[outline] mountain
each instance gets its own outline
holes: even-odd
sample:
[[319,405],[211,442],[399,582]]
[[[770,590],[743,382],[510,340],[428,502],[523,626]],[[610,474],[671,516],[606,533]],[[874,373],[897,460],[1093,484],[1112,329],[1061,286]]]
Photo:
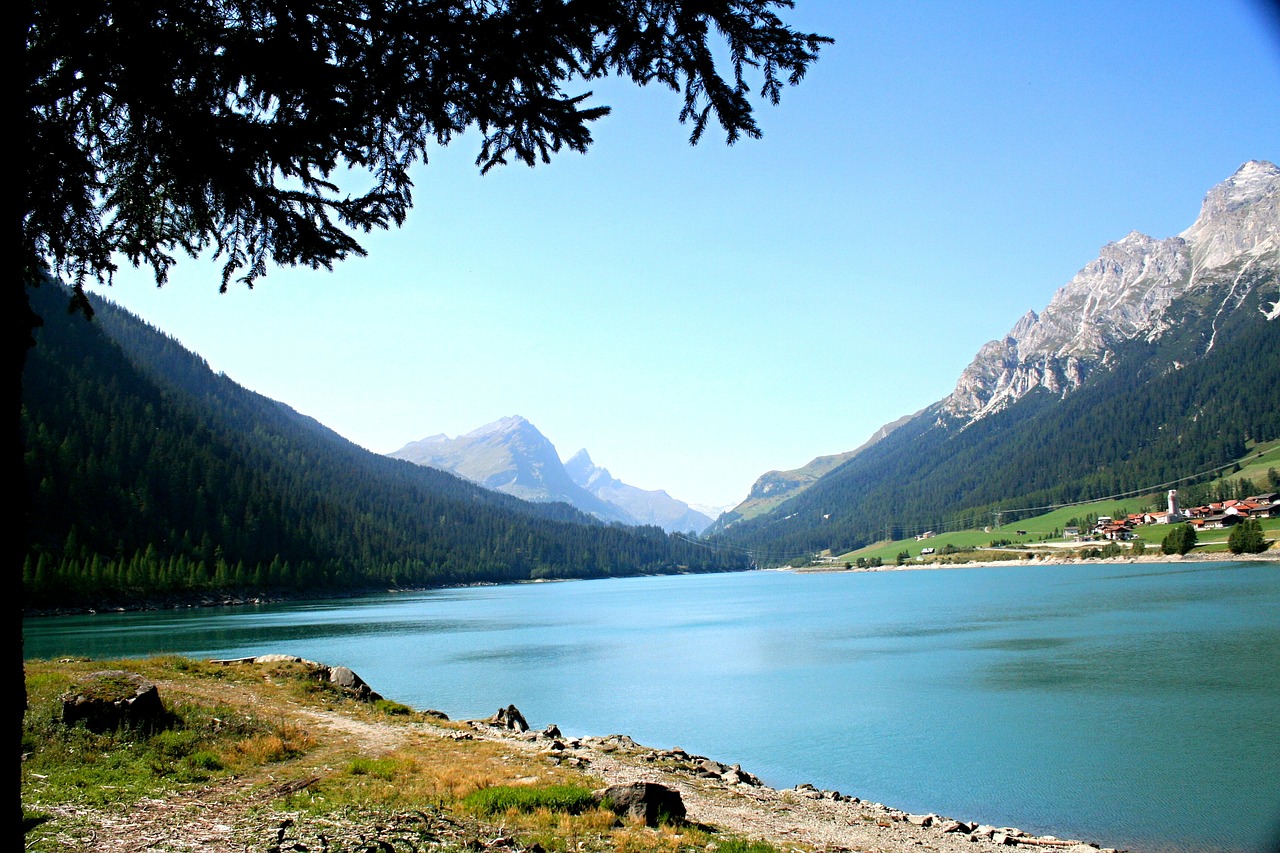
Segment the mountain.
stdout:
[[22,572],[29,605],[97,604],[171,593],[186,596],[236,589],[299,591],[313,596],[339,590],[744,568],[746,562],[666,535],[659,528],[606,525],[563,503],[532,503],[486,489],[451,474],[370,453],[287,406],[239,386],[172,339],[108,302],[93,298],[94,320],[67,313],[68,290],[50,282],[28,290],[33,308],[44,318],[24,371],[22,426],[31,503],[30,546]]
[[1269,162],[1251,161],[1208,193],[1195,223],[1176,237],[1159,240],[1135,232],[1106,247],[1054,296],[1042,313],[1026,312],[1003,339],[985,344],[959,378],[953,392],[756,518],[723,518],[715,537],[749,547],[770,561],[829,548],[839,553],[885,538],[894,539],[916,532],[982,525],[997,510],[1009,521],[1023,509],[1126,493],[1185,478],[1241,457],[1250,443],[1280,437],[1280,241],[1280,169]]
[[[1040,315],[1029,310],[1003,339],[985,344],[940,406],[946,415],[969,422],[991,415],[1040,387],[1061,397],[1079,388],[1094,369],[1115,359],[1120,345],[1136,339],[1152,342],[1178,330],[1178,316],[1169,310],[1176,300],[1195,292],[1217,302],[1217,313],[1233,312],[1247,295],[1247,276],[1261,269],[1275,269],[1280,262],[1280,169],[1268,162],[1250,160],[1229,179],[1208,192],[1196,223],[1176,237],[1160,240],[1135,232],[1102,248],[1100,256],[1060,289]],[[1217,342],[1211,334],[1202,354],[1207,354]],[[1275,320],[1277,307],[1273,305],[1267,318]]]
[[687,532],[700,533],[712,523],[713,518],[692,508],[686,503],[672,497],[662,490],[645,490],[627,484],[613,477],[608,470],[595,465],[586,450],[582,449],[563,464],[572,481],[598,498],[624,511],[638,523],[655,525],[669,532]]
[[649,522],[636,519],[623,509],[593,494],[571,478],[553,445],[533,424],[519,416],[510,416],[486,425],[456,438],[438,435],[408,444],[387,456],[450,472],[490,489],[533,502],[565,502],[604,521],[635,525]]
[[882,426],[865,442],[856,449],[838,454],[817,457],[801,468],[785,471],[770,471],[758,478],[752,486],[746,499],[717,520],[713,530],[719,530],[739,520],[748,519],[766,513],[786,500],[795,497],[818,481],[823,476],[877,443],[899,427],[910,421],[916,415],[907,415]]

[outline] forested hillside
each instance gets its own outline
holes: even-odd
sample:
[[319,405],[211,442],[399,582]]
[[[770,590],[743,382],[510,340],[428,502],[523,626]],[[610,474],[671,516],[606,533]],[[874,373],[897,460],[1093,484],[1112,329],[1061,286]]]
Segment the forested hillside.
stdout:
[[220,589],[298,590],[319,594],[335,589],[617,575],[680,570],[710,571],[746,568],[745,561],[697,547],[652,527],[605,526],[563,504],[532,504],[489,491],[448,474],[370,453],[303,415],[212,373],[205,362],[166,336],[111,304],[96,302],[94,320],[68,314],[66,291],[48,283],[31,291],[33,305],[44,319],[24,375],[23,425],[33,510],[30,551],[23,570],[29,603],[36,606]]
[[1249,443],[1280,437],[1280,322],[1266,320],[1262,300],[1275,298],[1274,270],[1257,272],[1268,281],[1253,282],[1247,304],[1230,314],[1219,314],[1200,296],[1184,297],[1170,312],[1180,320],[1180,332],[1152,342],[1131,341],[1107,368],[1096,370],[1084,387],[1062,399],[1040,388],[999,413],[963,426],[934,406],[767,515],[732,523],[718,539],[755,549],[764,562],[829,549],[838,554],[886,538],[988,524],[994,511],[1004,510],[1006,523],[1019,517],[1011,510],[1097,498],[1133,491],[1184,478],[1241,457]]

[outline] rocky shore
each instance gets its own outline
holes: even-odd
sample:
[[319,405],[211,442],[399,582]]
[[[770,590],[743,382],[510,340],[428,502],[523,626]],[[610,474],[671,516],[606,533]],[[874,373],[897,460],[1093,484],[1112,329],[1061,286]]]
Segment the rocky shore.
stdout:
[[[782,790],[769,787],[747,769],[675,747],[661,749],[642,745],[625,735],[566,738],[554,724],[535,732],[518,709],[510,705],[486,720],[451,721],[441,711],[416,711],[382,698],[352,670],[288,655],[277,654],[200,663],[172,657],[130,662],[135,671],[74,659],[36,664],[42,685],[66,680],[72,686],[40,715],[80,720],[94,732],[144,711],[137,697],[154,695],[154,706],[216,709],[215,731],[234,732],[257,716],[270,720],[302,747],[289,762],[276,758],[206,784],[165,789],[124,805],[60,796],[47,789],[56,765],[24,773],[24,802],[47,822],[26,846],[32,850],[276,851],[295,850],[488,851],[542,853],[545,849],[714,852],[719,839],[762,841],[785,853],[918,853],[977,853],[992,849],[1060,850],[1072,853],[1115,853],[1078,839],[1063,839],[934,814],[914,814],[847,793],[802,784]],[[561,836],[549,848],[496,820],[451,807],[446,799],[356,799],[350,808],[312,810],[292,796],[317,790],[315,805],[372,773],[394,779],[395,768],[436,779],[470,779],[464,787],[547,785],[566,779],[595,786],[596,803],[623,816],[625,840],[607,837],[565,848]],[[134,732],[148,732],[147,720],[129,718]],[[85,715],[106,715],[101,726]],[[166,734],[168,749],[181,738]],[[335,839],[360,840],[351,848]]]
[[543,731],[514,731],[492,719],[471,722],[472,736],[503,741],[515,748],[548,755],[550,761],[570,763],[600,777],[607,786],[653,782],[679,792],[689,820],[746,837],[766,840],[776,845],[799,845],[817,851],[877,851],[881,853],[915,853],[922,850],[974,853],[993,848],[1066,851],[1070,853],[1116,853],[1115,849],[1080,840],[1035,835],[1012,827],[1000,827],[933,814],[913,814],[849,794],[802,784],[786,789],[772,789],[737,764],[730,765],[677,748],[657,749],[639,744],[626,735],[564,739],[552,725]]

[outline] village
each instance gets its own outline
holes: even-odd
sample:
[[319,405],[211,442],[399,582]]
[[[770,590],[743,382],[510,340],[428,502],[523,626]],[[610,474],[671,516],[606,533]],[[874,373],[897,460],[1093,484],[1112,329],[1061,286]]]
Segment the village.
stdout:
[[1142,525],[1188,523],[1198,530],[1214,530],[1228,528],[1248,519],[1280,518],[1280,493],[1272,492],[1184,509],[1179,507],[1177,490],[1169,490],[1168,495],[1168,507],[1166,511],[1129,514],[1122,518],[1100,516],[1091,530],[1083,534],[1079,527],[1065,527],[1063,537],[1081,539],[1104,539],[1112,541],[1125,541],[1137,538],[1134,528]]

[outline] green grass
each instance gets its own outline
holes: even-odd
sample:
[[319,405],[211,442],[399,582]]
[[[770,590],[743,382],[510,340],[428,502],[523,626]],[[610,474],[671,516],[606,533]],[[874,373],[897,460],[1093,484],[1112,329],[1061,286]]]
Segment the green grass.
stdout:
[[[1164,496],[1155,494],[1121,501],[1106,501],[1061,508],[1042,515],[994,528],[989,531],[973,530],[944,533],[918,542],[914,538],[897,541],[885,541],[839,556],[839,560],[853,563],[859,558],[879,557],[888,567],[894,565],[897,554],[905,550],[910,554],[914,564],[924,548],[935,548],[935,554],[925,560],[946,560],[940,554],[948,544],[958,549],[975,548],[974,552],[963,552],[951,556],[954,561],[1016,558],[1018,554],[983,551],[994,540],[1008,539],[1011,543],[1004,548],[1018,549],[1025,546],[1027,551],[1034,553],[1045,537],[1063,529],[1072,518],[1081,518],[1090,513],[1096,516],[1105,515],[1115,518],[1163,504]],[[1193,553],[1226,553],[1230,529],[1199,531],[1197,547]],[[1135,535],[1148,546],[1149,555],[1155,547],[1156,552],[1169,529],[1167,525],[1146,525],[1135,529]],[[1280,519],[1262,519],[1263,532],[1270,541],[1280,538]],[[1280,457],[1280,442],[1276,442],[1268,457]],[[1101,547],[1104,542],[1080,543],[1080,547]],[[1017,530],[1027,531],[1025,536],[1016,535]],[[1067,554],[1062,549],[1055,549],[1052,553]],[[1236,479],[1243,474],[1234,474],[1228,479]]]
[[389,759],[356,758],[349,763],[348,771],[351,775],[360,776],[369,776],[386,781],[393,781],[397,774],[399,762]]
[[[838,559],[854,563],[858,557],[870,558],[879,557],[887,565],[893,565],[897,554],[905,549],[914,558],[920,556],[923,548],[935,548],[935,557],[949,544],[959,549],[986,549],[994,540],[1009,540],[1008,548],[1037,545],[1056,531],[1060,532],[1072,518],[1082,518],[1088,514],[1118,517],[1160,505],[1161,496],[1155,494],[1121,500],[1103,501],[1060,508],[1040,515],[984,530],[968,530],[943,533],[925,540],[917,541],[913,538],[897,541],[884,541],[841,555]],[[979,554],[956,554],[956,558],[985,559],[999,559],[1009,554],[983,553]],[[1026,531],[1025,535],[1017,535],[1018,530]]]
[[595,808],[597,804],[590,790],[577,785],[556,785],[539,787],[500,785],[477,790],[463,798],[462,805],[470,811],[483,816],[498,815],[513,811],[526,813],[544,809],[554,812],[576,814]]
[[[1073,505],[985,530],[968,530],[943,533],[926,540],[917,541],[913,538],[896,541],[882,541],[838,556],[837,560],[855,563],[858,558],[880,558],[885,565],[894,566],[898,554],[906,550],[915,563],[925,547],[940,552],[948,545],[961,549],[980,549],[976,552],[954,555],[954,561],[1003,559],[1011,555],[980,551],[994,540],[1010,539],[1009,548],[1036,545],[1046,537],[1065,528],[1073,518],[1082,519],[1087,515],[1118,517],[1137,512],[1167,509],[1165,492],[1155,492],[1148,495]],[[1268,469],[1280,469],[1280,439],[1251,446],[1240,462],[1240,469],[1211,481],[1210,485],[1219,485],[1244,478],[1251,480],[1260,492],[1272,491],[1268,478]],[[1226,550],[1227,530],[1203,532],[1196,553],[1214,553]],[[1152,525],[1135,531],[1141,540],[1157,547],[1168,531],[1163,525]],[[1262,522],[1269,539],[1277,538],[1272,532],[1280,526],[1280,519],[1269,519]],[[1081,547],[1100,547],[1100,543],[1082,543]],[[936,553],[925,560],[938,560],[940,556]],[[1018,529],[1027,532],[1024,536],[1017,535]]]
[[1280,469],[1280,439],[1256,445],[1250,448],[1245,458],[1241,460],[1241,471],[1225,475],[1212,482],[1215,484],[1245,478],[1249,479],[1256,485],[1259,492],[1267,492],[1276,490],[1268,485],[1267,469]]
[[[71,802],[94,806],[127,803],[189,784],[203,783],[252,764],[279,761],[300,753],[308,745],[265,720],[250,717],[227,706],[165,701],[166,714],[161,726],[127,726],[96,733],[79,723],[70,727],[62,722],[60,697],[84,674],[73,669],[65,671],[37,662],[26,663],[29,706],[24,716],[22,748],[25,758],[21,766],[24,801],[38,808],[41,803]],[[169,659],[115,662],[133,671],[162,669]]]
[[717,843],[716,853],[779,853],[778,847],[763,841],[753,841],[731,838]]
[[392,700],[384,699],[377,699],[373,704],[374,710],[380,713],[395,716],[407,716],[412,715],[413,709],[409,706]]

